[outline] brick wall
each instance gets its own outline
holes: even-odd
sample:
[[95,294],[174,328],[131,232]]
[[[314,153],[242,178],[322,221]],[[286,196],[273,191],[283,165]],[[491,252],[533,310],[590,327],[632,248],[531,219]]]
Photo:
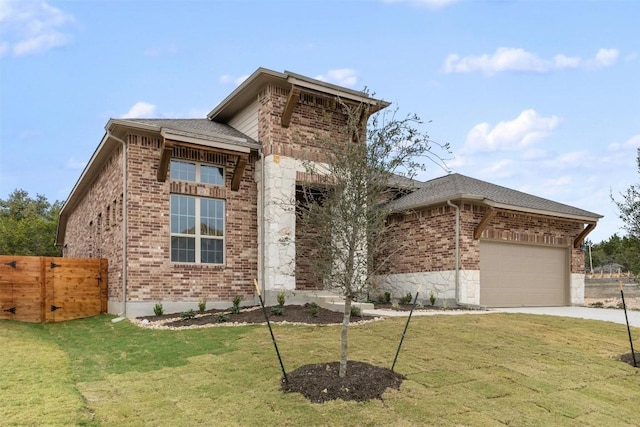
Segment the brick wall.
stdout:
[[[167,181],[158,183],[156,176],[160,157],[160,139],[141,135],[128,135],[128,190],[127,213],[128,226],[127,241],[127,300],[140,302],[167,301],[196,301],[202,297],[210,301],[231,301],[236,294],[252,301],[254,292],[253,281],[257,276],[257,191],[253,178],[254,159],[250,159],[244,171],[239,191],[231,191],[230,186],[237,156],[176,147],[174,157],[198,161],[212,161],[225,167],[225,187],[204,184]],[[65,239],[67,246],[65,256],[82,257],[97,256],[100,250],[103,257],[109,259],[109,301],[121,301],[121,265],[122,209],[121,150],[117,150],[106,164],[75,210],[70,214]],[[170,263],[170,193],[225,199],[226,205],[225,266],[220,266]]]
[[[453,270],[455,266],[455,209],[446,205],[419,210],[405,215],[395,215],[389,218],[389,234],[391,240],[398,240],[387,253],[393,253],[387,266],[381,273],[385,274],[425,272]],[[571,247],[571,273],[584,273],[583,253],[580,248],[572,248],[573,239],[582,231],[583,223],[548,217],[534,216],[516,212],[498,212],[481,235],[481,239],[497,240],[554,246]],[[485,214],[486,207],[464,202],[460,208],[460,269],[465,270],[478,270],[480,261],[480,240],[473,239],[474,230]],[[399,240],[393,236],[401,236]]]

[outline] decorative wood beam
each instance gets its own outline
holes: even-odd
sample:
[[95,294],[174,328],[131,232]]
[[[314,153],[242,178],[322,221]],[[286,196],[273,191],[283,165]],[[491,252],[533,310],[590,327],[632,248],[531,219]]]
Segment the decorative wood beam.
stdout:
[[247,159],[243,157],[238,157],[235,167],[231,182],[231,191],[238,191],[239,189],[241,180],[247,163]]
[[289,127],[293,111],[296,105],[299,98],[300,93],[300,89],[296,86],[292,86],[281,118],[281,125],[286,128]]
[[573,246],[575,248],[577,248],[581,246],[583,241],[587,234],[588,234],[596,227],[596,223],[588,223],[587,225],[581,233],[574,239]]
[[491,220],[493,219],[497,212],[495,209],[489,208],[482,219],[474,231],[474,236],[472,237],[476,240],[479,239],[482,233],[486,228]]
[[159,165],[157,173],[157,182],[165,182],[167,175],[171,158],[173,153],[174,143],[173,141],[170,141],[165,138],[162,143],[161,152],[161,156]]

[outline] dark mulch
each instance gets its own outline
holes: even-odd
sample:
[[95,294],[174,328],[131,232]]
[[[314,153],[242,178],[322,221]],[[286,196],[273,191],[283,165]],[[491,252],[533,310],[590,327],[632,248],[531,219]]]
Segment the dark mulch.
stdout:
[[[175,318],[180,318],[174,321],[163,323],[164,326],[173,327],[185,327],[195,325],[203,325],[221,323],[235,323],[258,324],[265,323],[266,321],[262,307],[243,308],[240,313],[234,314],[227,310],[208,310],[194,318],[188,319],[182,319],[180,313],[168,314],[160,316],[148,316],[137,318],[141,320],[145,319],[151,322],[155,322]],[[276,314],[271,311],[271,307],[266,307],[267,314],[270,322],[275,323],[285,322],[294,323],[317,324],[340,324],[343,320],[343,313],[331,311],[323,308],[318,307],[314,317],[311,307],[307,304],[303,305],[290,305],[284,306],[284,312],[280,315]],[[375,317],[363,315],[361,316],[351,316],[350,321],[355,322],[365,320],[371,320]]]
[[[631,352],[624,354],[620,357],[620,360],[631,365],[631,366],[635,366],[634,365],[633,357]],[[634,351],[635,358],[637,366],[634,367],[640,368],[640,352],[636,352]]]
[[393,372],[389,369],[375,366],[368,363],[356,361],[348,361],[345,378],[339,378],[339,362],[324,363],[311,365],[305,365],[287,374],[288,382],[282,382],[282,389],[286,392],[298,392],[312,402],[317,403],[338,399],[357,401],[361,402],[377,398],[382,400],[382,394],[389,388],[398,389],[404,378],[401,374]]
[[[400,311],[409,311],[413,308],[413,304],[399,304],[395,305],[390,302],[383,302],[385,303],[378,302],[374,302],[375,309],[393,310]],[[469,310],[469,308],[455,305],[449,306],[445,308],[440,306],[425,305],[423,306],[417,305],[414,310],[446,311],[455,310]]]

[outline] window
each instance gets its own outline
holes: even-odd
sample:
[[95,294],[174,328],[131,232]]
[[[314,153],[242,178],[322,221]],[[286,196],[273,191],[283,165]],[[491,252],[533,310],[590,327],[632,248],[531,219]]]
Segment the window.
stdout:
[[200,198],[180,195],[171,195],[171,262],[177,262],[219,264],[224,264],[224,222],[225,204],[224,200]]
[[224,167],[214,166],[175,160],[172,160],[170,166],[170,175],[171,179],[195,182],[199,182],[216,185],[224,185]]

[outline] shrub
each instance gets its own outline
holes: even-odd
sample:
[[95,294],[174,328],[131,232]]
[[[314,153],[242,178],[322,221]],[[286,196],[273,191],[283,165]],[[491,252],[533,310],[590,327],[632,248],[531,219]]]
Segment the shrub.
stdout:
[[283,307],[285,304],[286,300],[286,296],[284,291],[279,291],[277,295],[277,302],[280,307]]
[[411,293],[407,293],[405,296],[400,299],[400,303],[403,304],[409,304],[411,303],[413,298]]
[[181,318],[186,320],[191,319],[195,317],[195,311],[192,309],[189,310],[182,313],[181,314]]
[[352,317],[356,317],[361,315],[361,311],[360,307],[356,306],[351,306],[350,315]]
[[164,309],[162,303],[156,303],[153,309],[154,313],[156,316],[160,316],[164,314]]
[[283,315],[284,313],[284,307],[280,305],[279,305],[271,308],[271,312],[275,315]]
[[217,314],[216,315],[216,320],[218,323],[222,323],[227,321],[229,320],[228,316],[224,313],[219,313]]
[[391,302],[391,293],[389,292],[385,292],[384,295],[384,301],[387,303]]
[[602,301],[598,301],[591,303],[590,306],[593,307],[598,308],[602,308],[604,305]]
[[317,317],[319,312],[319,307],[317,303],[313,302],[307,305],[311,316],[313,317]]
[[205,298],[201,298],[198,303],[198,308],[200,313],[204,313],[206,309],[206,300]]
[[435,305],[436,297],[434,293],[432,291],[429,298],[430,304],[432,306],[434,306]]
[[242,299],[241,296],[237,295],[233,298],[233,305],[231,309],[231,313],[233,314],[237,314],[240,313],[240,303]]

